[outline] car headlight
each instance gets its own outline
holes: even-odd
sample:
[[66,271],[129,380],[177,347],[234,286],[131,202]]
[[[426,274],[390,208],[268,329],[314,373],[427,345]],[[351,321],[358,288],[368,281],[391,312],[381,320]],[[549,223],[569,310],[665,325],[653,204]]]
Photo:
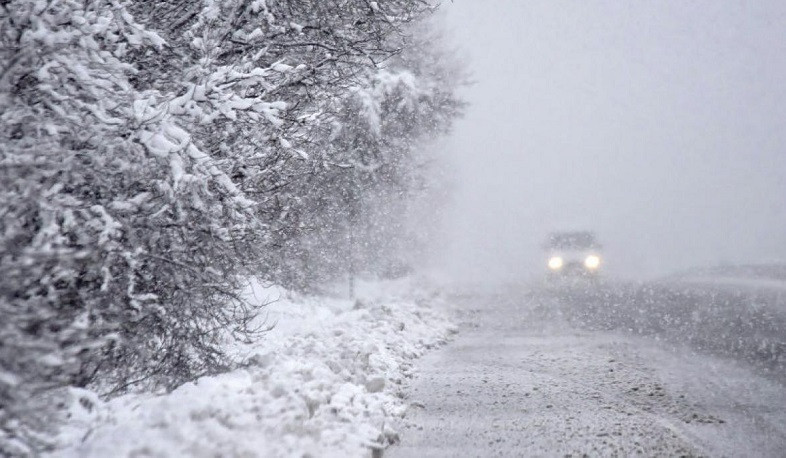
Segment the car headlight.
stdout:
[[598,268],[600,264],[601,261],[598,255],[590,255],[585,258],[584,262],[584,266],[588,269],[593,270]]
[[558,270],[562,268],[563,264],[563,259],[558,256],[554,256],[549,259],[548,263],[548,267],[552,270]]

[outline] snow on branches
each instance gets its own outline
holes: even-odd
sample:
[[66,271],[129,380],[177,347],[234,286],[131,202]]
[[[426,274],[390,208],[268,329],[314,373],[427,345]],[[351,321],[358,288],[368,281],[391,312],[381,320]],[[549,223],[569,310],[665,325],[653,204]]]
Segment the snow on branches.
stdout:
[[422,0],[258,0],[148,1],[136,0],[13,0],[0,4],[0,200],[0,315],[0,453],[31,453],[46,445],[47,411],[32,401],[63,385],[99,387],[106,396],[139,387],[172,387],[197,376],[222,370],[233,364],[220,349],[224,338],[254,336],[248,324],[257,311],[235,296],[242,277],[253,274],[274,282],[303,287],[324,278],[326,264],[347,272],[353,262],[340,264],[338,240],[346,240],[345,216],[362,214],[366,202],[391,182],[401,186],[416,172],[412,158],[418,140],[447,127],[460,108],[450,81],[437,81],[425,42],[411,41],[412,24],[432,11]]

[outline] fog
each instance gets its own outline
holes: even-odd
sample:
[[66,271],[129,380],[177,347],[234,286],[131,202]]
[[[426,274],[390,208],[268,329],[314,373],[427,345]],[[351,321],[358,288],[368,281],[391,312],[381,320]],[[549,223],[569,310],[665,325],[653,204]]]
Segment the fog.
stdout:
[[497,0],[478,1],[458,0],[442,4],[447,39],[461,52],[474,84],[464,90],[469,106],[444,146],[453,172],[453,195],[445,226],[449,236],[440,259],[452,274],[468,279],[509,280],[543,273],[544,257],[540,247],[547,232],[562,229],[588,229],[596,231],[603,246],[608,275],[631,278],[655,277],[692,267],[782,261],[786,258],[786,63],[786,2],[573,2]]

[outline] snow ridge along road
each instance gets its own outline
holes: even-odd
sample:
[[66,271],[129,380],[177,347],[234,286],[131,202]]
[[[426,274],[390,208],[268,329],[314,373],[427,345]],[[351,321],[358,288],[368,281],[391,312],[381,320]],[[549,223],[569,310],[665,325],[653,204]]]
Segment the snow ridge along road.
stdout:
[[256,300],[267,301],[280,299],[267,307],[268,322],[277,324],[260,342],[235,348],[239,358],[246,361],[245,366],[221,375],[200,378],[167,394],[128,394],[103,403],[92,391],[72,389],[70,411],[58,438],[63,447],[53,453],[52,457],[306,457],[328,457],[367,456],[399,438],[391,423],[405,412],[402,389],[403,380],[412,376],[412,362],[430,349],[445,343],[455,329],[442,310],[439,296],[425,292],[408,281],[360,284],[357,301],[292,295],[282,291],[257,289]]
[[[419,360],[420,372],[410,386],[412,404],[403,423],[401,444],[387,449],[386,457],[474,456],[781,456],[786,448],[786,393],[780,357],[761,365],[731,360],[725,345],[708,346],[703,331],[695,341],[688,335],[676,340],[658,330],[664,316],[678,321],[679,313],[654,312],[652,323],[643,318],[647,307],[668,306],[680,293],[662,287],[631,295],[629,287],[540,291],[513,290],[496,296],[482,295],[456,297],[454,314],[460,319],[460,334],[452,344]],[[598,308],[602,302],[615,305],[604,315]],[[699,354],[693,348],[704,345]],[[709,355],[712,350],[724,357]]]

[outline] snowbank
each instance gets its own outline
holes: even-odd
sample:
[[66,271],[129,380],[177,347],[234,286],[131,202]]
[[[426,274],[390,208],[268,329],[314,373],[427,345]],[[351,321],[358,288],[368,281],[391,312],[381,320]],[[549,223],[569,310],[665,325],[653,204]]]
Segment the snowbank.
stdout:
[[406,405],[399,390],[403,379],[411,377],[412,361],[429,348],[442,344],[455,329],[437,306],[440,298],[423,294],[414,298],[408,283],[361,285],[358,301],[296,296],[269,289],[263,290],[256,285],[248,290],[259,300],[280,299],[268,307],[267,321],[277,324],[259,343],[232,348],[248,362],[244,367],[222,375],[201,378],[164,395],[127,395],[103,403],[88,391],[72,390],[71,419],[61,431],[59,456],[125,457],[130,456],[368,456],[371,449],[381,448],[397,440],[397,434],[390,426],[392,418],[402,416]]

